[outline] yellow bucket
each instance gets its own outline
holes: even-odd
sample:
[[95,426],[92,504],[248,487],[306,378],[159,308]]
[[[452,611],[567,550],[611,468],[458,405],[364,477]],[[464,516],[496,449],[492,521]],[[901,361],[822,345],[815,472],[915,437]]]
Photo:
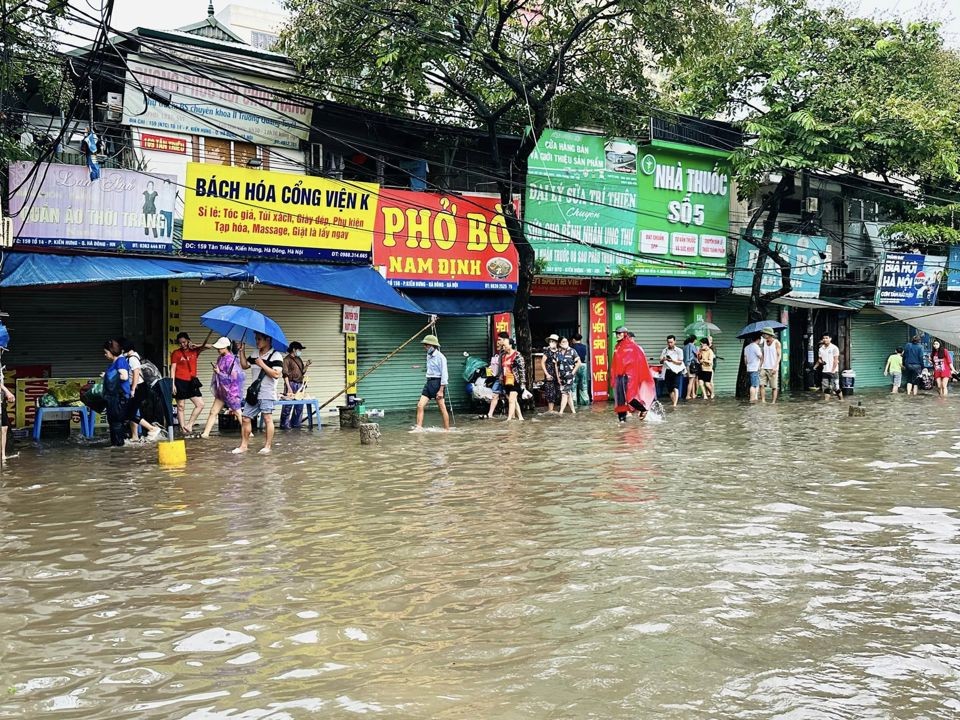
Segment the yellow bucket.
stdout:
[[181,440],[167,441],[158,443],[158,450],[159,464],[162,466],[181,466],[186,465],[187,460],[186,456],[185,443],[182,439]]

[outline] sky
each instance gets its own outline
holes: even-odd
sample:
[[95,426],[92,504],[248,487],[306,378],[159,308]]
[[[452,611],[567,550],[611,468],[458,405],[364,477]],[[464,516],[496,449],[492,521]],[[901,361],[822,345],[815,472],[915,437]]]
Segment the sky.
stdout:
[[[143,0],[115,0],[113,22],[114,26],[121,30],[129,30],[138,26],[150,26],[159,29],[170,29],[199,21],[206,17],[208,0],[162,0],[162,13],[151,12],[152,3],[148,3]],[[936,2],[927,0],[848,0],[841,3],[851,8],[859,15],[882,18],[897,14],[911,20],[925,16],[945,22],[943,33],[948,45],[960,48],[960,3],[951,0]],[[280,6],[279,0],[244,0],[236,4],[262,9],[278,11]],[[219,12],[229,3],[224,0],[214,0],[214,9]],[[955,10],[947,9],[954,4]]]

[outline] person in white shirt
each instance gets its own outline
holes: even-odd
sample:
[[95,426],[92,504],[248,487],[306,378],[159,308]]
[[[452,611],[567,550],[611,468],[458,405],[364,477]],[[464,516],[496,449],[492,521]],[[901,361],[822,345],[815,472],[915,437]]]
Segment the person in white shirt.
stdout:
[[818,361],[815,365],[822,368],[822,378],[821,385],[825,400],[829,398],[831,394],[835,394],[839,400],[843,399],[839,384],[839,361],[840,355],[839,348],[832,344],[830,334],[823,334],[818,352]]
[[767,327],[760,332],[763,338],[761,346],[762,357],[760,375],[760,388],[759,393],[761,402],[766,402],[765,388],[769,385],[772,391],[772,402],[776,403],[779,393],[779,379],[782,354],[782,347],[772,328]]
[[763,351],[761,347],[761,336],[757,335],[747,344],[744,350],[744,361],[749,380],[750,403],[757,402],[758,391],[760,387],[760,371],[763,358]]
[[680,391],[681,379],[686,374],[686,368],[684,362],[684,350],[676,345],[676,339],[674,335],[669,335],[666,340],[668,345],[662,350],[659,360],[664,366],[664,383],[669,390],[673,408],[678,405]]

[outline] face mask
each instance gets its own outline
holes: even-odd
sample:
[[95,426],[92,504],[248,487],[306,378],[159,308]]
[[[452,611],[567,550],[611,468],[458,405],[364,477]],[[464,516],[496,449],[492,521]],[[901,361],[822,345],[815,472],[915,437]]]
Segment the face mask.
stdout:
[[296,350],[295,352],[295,356],[299,358],[301,356],[301,352],[300,350]]
[[427,350],[427,354],[430,355],[434,354],[435,350],[435,348],[431,347]]

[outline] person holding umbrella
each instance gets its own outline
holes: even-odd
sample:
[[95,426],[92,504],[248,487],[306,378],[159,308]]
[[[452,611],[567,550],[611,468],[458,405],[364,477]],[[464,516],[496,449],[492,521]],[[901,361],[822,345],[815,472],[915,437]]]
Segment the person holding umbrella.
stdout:
[[779,393],[779,380],[782,355],[781,343],[776,337],[774,330],[768,326],[761,330],[761,335],[763,339],[761,346],[762,355],[759,396],[762,403],[766,402],[765,388],[770,385],[772,392],[772,402],[776,403]]
[[242,408],[242,431],[241,444],[231,452],[239,454],[248,452],[253,420],[263,415],[265,443],[259,454],[269,454],[272,450],[274,428],[272,416],[277,397],[277,381],[282,375],[282,356],[273,346],[271,338],[259,332],[254,332],[257,355],[246,356],[246,344],[240,343],[239,356],[241,368],[247,370],[254,366],[257,370],[247,391]]
[[448,384],[448,369],[446,357],[440,352],[440,344],[436,335],[428,334],[422,341],[424,349],[427,353],[426,362],[426,381],[417,405],[416,429],[422,429],[425,408],[431,400],[437,400],[445,431],[450,429],[450,421],[445,402],[445,390]]

